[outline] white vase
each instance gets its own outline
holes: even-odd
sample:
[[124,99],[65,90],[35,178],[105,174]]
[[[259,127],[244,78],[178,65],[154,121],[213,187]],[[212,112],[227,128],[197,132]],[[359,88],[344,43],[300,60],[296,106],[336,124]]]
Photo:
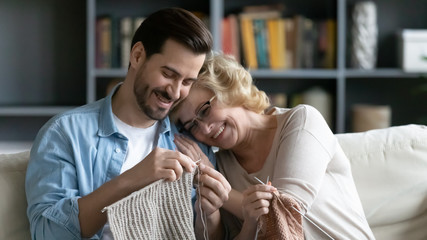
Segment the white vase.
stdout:
[[377,23],[377,12],[375,3],[371,1],[365,1],[363,2],[359,2],[355,4],[352,15],[353,23],[351,31],[352,38],[351,61],[351,65],[353,68],[366,69],[372,69],[376,67],[377,53],[378,30]]

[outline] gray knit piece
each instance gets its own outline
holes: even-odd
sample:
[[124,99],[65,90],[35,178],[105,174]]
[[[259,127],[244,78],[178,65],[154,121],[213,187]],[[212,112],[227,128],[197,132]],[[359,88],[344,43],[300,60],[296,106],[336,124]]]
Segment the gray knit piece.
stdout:
[[193,220],[193,211],[191,197],[193,174],[184,172],[180,180],[172,182],[161,180],[157,181],[134,193],[114,203],[106,208],[108,215],[109,224],[115,240],[120,240],[159,239],[195,239]]

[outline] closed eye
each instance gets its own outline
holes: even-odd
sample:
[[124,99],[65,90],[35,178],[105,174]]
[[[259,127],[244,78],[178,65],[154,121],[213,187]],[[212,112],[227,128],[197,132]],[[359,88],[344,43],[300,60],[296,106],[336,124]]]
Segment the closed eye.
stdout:
[[204,118],[208,116],[210,112],[211,108],[210,104],[205,104],[200,110],[199,114],[199,118]]
[[190,86],[196,81],[193,79],[184,79],[182,84],[185,86]]

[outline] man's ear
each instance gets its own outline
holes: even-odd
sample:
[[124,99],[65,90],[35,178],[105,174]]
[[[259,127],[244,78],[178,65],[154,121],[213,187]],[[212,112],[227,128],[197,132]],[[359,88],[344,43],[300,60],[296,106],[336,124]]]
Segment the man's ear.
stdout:
[[145,49],[142,43],[143,42],[138,42],[132,47],[130,55],[130,63],[131,67],[135,67],[142,62],[145,61],[146,54],[145,53]]

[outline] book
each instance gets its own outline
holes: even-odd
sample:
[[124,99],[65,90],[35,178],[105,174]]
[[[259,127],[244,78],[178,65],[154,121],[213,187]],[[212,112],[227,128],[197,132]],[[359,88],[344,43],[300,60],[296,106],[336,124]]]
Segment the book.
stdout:
[[129,65],[130,53],[131,49],[131,45],[133,34],[133,21],[131,17],[122,17],[120,21],[120,48],[121,56],[120,54],[121,64],[121,68],[123,68],[128,69]]
[[99,16],[96,21],[96,49],[95,66],[98,68],[111,68],[112,64],[112,19],[108,16]]
[[232,14],[229,15],[222,20],[222,51],[226,54],[232,55],[238,62],[242,61],[240,59],[240,44],[239,33],[238,20],[236,15]]
[[315,39],[316,37],[313,19],[305,18],[304,18],[303,26],[302,41],[302,45],[303,49],[301,59],[301,67],[304,68],[314,68],[315,45],[316,43]]
[[316,67],[325,68],[326,68],[326,54],[328,43],[327,36],[326,21],[319,21],[317,27],[318,31],[317,46],[317,63]]
[[242,41],[244,57],[245,62],[247,67],[254,68],[270,68],[269,58],[268,32],[265,21],[269,19],[281,18],[281,9],[276,9],[269,7],[266,10],[263,6],[260,11],[255,11],[260,6],[247,6],[239,15],[241,30]]
[[327,43],[325,55],[325,68],[329,68],[331,69],[336,67],[336,45],[337,41],[336,28],[336,21],[333,19],[330,19],[326,20],[326,27]]
[[285,27],[285,21],[281,18],[267,20],[267,25],[269,40],[268,44],[270,48],[269,54],[270,68],[273,69],[282,69],[286,67],[286,51],[285,46],[286,48]]
[[112,27],[111,34],[112,35],[111,42],[111,56],[112,60],[111,64],[111,68],[120,68],[121,66],[120,57],[121,53],[120,46],[120,19],[116,17],[115,17],[113,18],[112,19],[112,24],[111,29]]
[[257,69],[258,66],[256,54],[256,48],[254,36],[254,32],[253,28],[252,19],[250,18],[242,17],[244,18],[240,18],[240,25],[242,40],[243,49],[244,63],[245,66],[250,69]]
[[244,6],[242,12],[249,13],[255,13],[272,11],[276,11],[283,12],[285,9],[285,5],[282,3],[278,3],[276,4],[255,5],[248,5]]
[[305,17],[301,15],[295,15],[293,19],[294,21],[295,30],[295,34],[294,35],[295,39],[294,43],[295,43],[294,47],[295,51],[294,52],[293,67],[299,69],[303,67],[304,46],[304,29]]
[[243,12],[239,14],[239,16],[242,20],[242,18],[259,19],[279,18],[281,17],[281,12],[277,10],[271,10],[267,11],[251,12]]
[[270,64],[269,62],[268,39],[266,26],[265,19],[253,19],[252,24],[253,22],[253,29],[256,47],[256,56],[258,64],[258,68],[269,68]]
[[285,56],[286,60],[285,61],[286,65],[285,66],[286,69],[291,69],[295,67],[294,62],[295,58],[296,44],[295,45],[296,37],[296,33],[295,29],[294,20],[291,18],[288,18],[284,19],[285,39]]

